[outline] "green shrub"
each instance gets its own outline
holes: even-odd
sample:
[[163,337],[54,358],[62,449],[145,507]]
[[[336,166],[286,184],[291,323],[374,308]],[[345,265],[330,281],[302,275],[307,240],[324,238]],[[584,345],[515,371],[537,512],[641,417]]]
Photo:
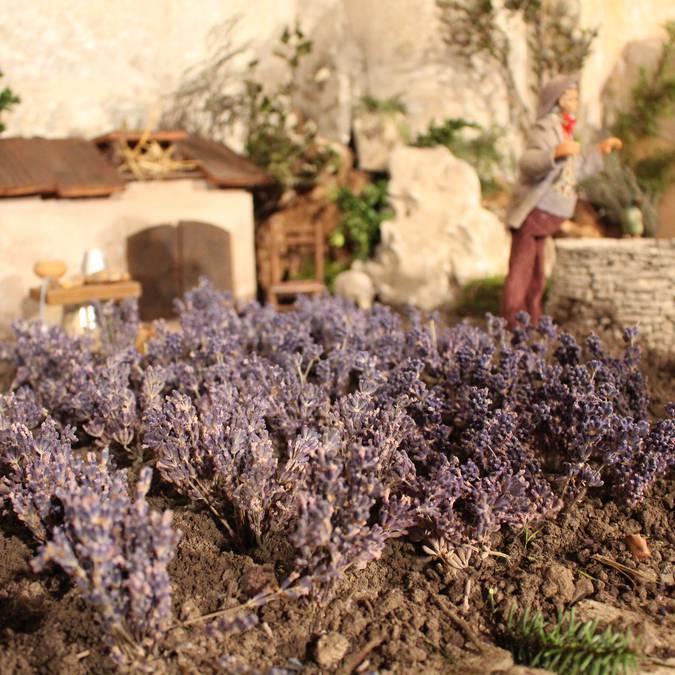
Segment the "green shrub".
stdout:
[[606,158],[603,170],[582,182],[582,187],[588,200],[595,208],[602,219],[608,224],[622,231],[627,231],[626,210],[634,206],[638,207],[642,213],[644,225],[644,235],[653,236],[657,223],[656,197],[642,188],[635,173],[618,155],[613,154]]
[[330,244],[336,248],[345,248],[349,251],[353,258],[365,260],[371,256],[380,238],[380,227],[382,222],[393,217],[393,212],[388,205],[388,181],[380,180],[367,184],[358,194],[345,187],[339,188],[335,195],[335,201],[342,215],[339,225],[330,235]]

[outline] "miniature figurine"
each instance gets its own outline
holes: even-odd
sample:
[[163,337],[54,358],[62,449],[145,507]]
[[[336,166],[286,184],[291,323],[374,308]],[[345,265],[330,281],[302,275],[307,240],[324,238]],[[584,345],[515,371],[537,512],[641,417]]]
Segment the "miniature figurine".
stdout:
[[544,247],[546,238],[558,232],[562,223],[573,215],[577,199],[577,183],[602,169],[602,156],[622,147],[622,141],[615,137],[606,138],[583,155],[580,144],[573,137],[579,98],[579,81],[576,75],[561,75],[546,84],[540,92],[538,118],[527,140],[526,148],[520,162],[520,180],[512,200],[507,219],[512,236],[509,270],[504,289],[502,311],[509,327],[513,329],[516,314],[521,311],[528,312],[534,325],[538,325],[541,312],[541,301],[545,285],[544,264]]

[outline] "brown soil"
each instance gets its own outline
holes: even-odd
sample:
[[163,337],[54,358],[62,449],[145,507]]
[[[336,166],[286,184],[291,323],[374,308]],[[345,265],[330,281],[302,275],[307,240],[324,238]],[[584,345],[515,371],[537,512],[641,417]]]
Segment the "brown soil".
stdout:
[[[473,558],[468,570],[454,573],[425,555],[418,544],[395,541],[380,560],[345,578],[333,599],[324,606],[305,601],[277,600],[260,611],[261,624],[251,631],[217,640],[206,635],[200,623],[173,629],[155,666],[155,672],[225,673],[224,654],[234,657],[229,666],[246,663],[253,673],[277,666],[315,674],[335,670],[317,665],[333,641],[345,651],[336,671],[349,672],[440,673],[501,672],[511,667],[510,657],[493,646],[503,644],[504,618],[510,602],[543,610],[547,616],[588,598],[633,612],[646,621],[637,626],[644,651],[661,659],[675,656],[675,602],[672,597],[675,556],[674,517],[675,485],[661,482],[643,505],[634,511],[593,497],[552,522],[541,524],[526,547],[524,537],[508,534],[494,546],[510,557]],[[101,673],[114,671],[97,630],[95,613],[86,607],[63,575],[56,571],[35,576],[27,565],[35,550],[29,536],[9,514],[0,521],[0,673]],[[171,569],[177,622],[184,622],[210,612],[240,604],[284,574],[265,562],[264,551],[250,556],[228,552],[225,539],[208,513],[178,506],[175,521],[185,534]],[[647,540],[653,557],[636,565],[625,547],[624,536],[640,532]],[[654,582],[632,578],[593,558],[597,553],[653,576]],[[323,649],[316,649],[320,636],[324,636]],[[165,506],[165,498],[158,497],[156,506]]]

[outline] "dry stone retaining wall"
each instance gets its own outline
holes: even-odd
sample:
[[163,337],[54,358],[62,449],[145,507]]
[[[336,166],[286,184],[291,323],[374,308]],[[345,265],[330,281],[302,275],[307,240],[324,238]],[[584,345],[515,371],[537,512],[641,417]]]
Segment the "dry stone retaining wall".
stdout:
[[557,240],[556,245],[556,262],[552,278],[552,288],[546,310],[561,323],[572,321],[583,330],[611,330],[620,335],[624,327],[638,324],[644,346],[668,357],[675,357],[675,239],[608,239],[586,240]]

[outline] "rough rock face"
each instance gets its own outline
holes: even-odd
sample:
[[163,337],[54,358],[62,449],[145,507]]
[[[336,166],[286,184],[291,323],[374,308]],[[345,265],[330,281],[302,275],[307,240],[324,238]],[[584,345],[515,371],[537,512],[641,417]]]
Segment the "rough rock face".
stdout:
[[[474,76],[454,60],[443,44],[440,14],[436,0],[227,0],[201,0],[198,12],[190,0],[146,0],[140,7],[134,2],[94,3],[83,0],[4,2],[0,7],[0,61],[5,77],[2,84],[12,86],[23,102],[4,118],[10,135],[96,135],[126,122],[130,127],[145,125],[150,108],[165,107],[172,91],[183,81],[186,71],[202,62],[210,48],[229,42],[233,49],[249,47],[233,65],[235,78],[254,56],[267,66],[283,28],[298,23],[313,42],[312,54],[301,66],[302,81],[322,85],[301,95],[303,111],[318,122],[320,133],[345,142],[349,139],[351,110],[365,93],[381,99],[403,94],[413,131],[417,133],[434,118],[438,123],[447,117],[463,117],[485,124],[508,124],[508,106],[503,86],[489,70]],[[585,0],[580,4],[584,25],[601,28],[584,75],[584,108],[590,112],[593,125],[601,125],[599,90],[626,42],[653,35],[664,21],[675,16],[671,2],[664,0]],[[521,92],[527,97],[528,87],[524,79],[528,60],[523,22],[511,21],[505,27],[511,39],[511,64]],[[280,76],[270,73],[273,82]],[[234,30],[227,29],[234,19]]]
[[455,157],[445,147],[425,148],[399,147],[393,151],[390,163],[391,180],[389,187],[390,198],[396,217],[382,224],[382,240],[374,260],[366,263],[366,271],[373,280],[381,301],[399,304],[410,303],[428,311],[453,301],[461,286],[474,279],[506,274],[510,243],[506,230],[496,216],[481,206],[479,178],[471,166]]
[[368,171],[387,171],[391,154],[398,145],[405,144],[406,128],[405,116],[401,113],[389,114],[380,114],[372,112],[364,112],[354,117],[353,127],[359,163],[359,168]]

